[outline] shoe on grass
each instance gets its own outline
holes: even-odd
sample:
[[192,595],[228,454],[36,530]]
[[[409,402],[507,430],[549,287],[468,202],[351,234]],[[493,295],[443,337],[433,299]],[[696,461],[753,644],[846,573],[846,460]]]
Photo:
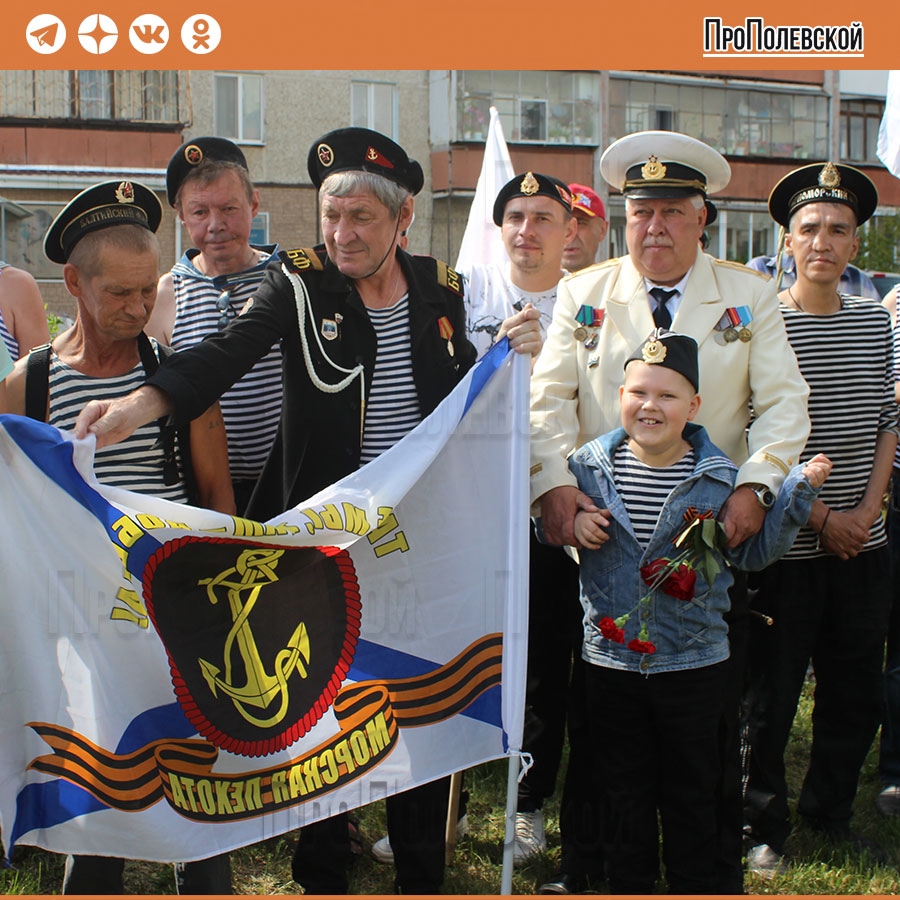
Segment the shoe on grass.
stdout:
[[530,812],[517,812],[515,819],[515,840],[513,854],[514,862],[521,862],[538,854],[545,849],[547,845],[544,829],[542,811],[538,809]]
[[788,864],[783,856],[779,854],[767,844],[757,844],[749,849],[746,854],[747,870],[752,873],[766,879],[770,879],[777,875],[782,875],[787,872]]
[[[371,854],[377,861],[391,865],[394,861],[394,856],[392,848],[390,844],[389,837],[385,835],[374,843],[371,848]],[[469,831],[467,813],[458,820],[457,827],[457,837],[464,837]]]
[[884,786],[880,793],[875,797],[875,809],[882,815],[888,817],[895,817],[900,816],[900,785],[893,784]]

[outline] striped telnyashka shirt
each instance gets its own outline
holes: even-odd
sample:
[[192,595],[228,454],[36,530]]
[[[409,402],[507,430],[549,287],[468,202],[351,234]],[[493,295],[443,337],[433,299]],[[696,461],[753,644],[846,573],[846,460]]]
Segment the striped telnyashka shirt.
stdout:
[[[842,309],[830,315],[813,315],[785,306],[781,307],[789,341],[795,352],[801,372],[810,389],[809,410],[812,428],[800,461],[806,461],[819,453],[827,455],[834,465],[819,497],[828,507],[839,511],[851,509],[862,500],[872,468],[877,434],[882,431],[898,434],[898,410],[894,398],[893,350],[890,316],[881,305],[872,300],[842,296]],[[800,558],[826,555],[817,545],[818,536],[810,527],[803,527],[787,557]],[[880,514],[873,524],[865,549],[877,548],[886,542],[884,523]]]
[[[269,454],[281,416],[282,390],[282,361],[280,344],[276,343],[261,360],[219,399],[227,434],[230,472],[232,480],[257,479]],[[217,301],[227,286],[231,310],[227,319],[232,322],[262,281],[267,264],[276,248],[264,247],[267,255],[254,267],[246,271],[213,279],[199,272],[192,263],[191,250],[172,268],[176,310],[171,342],[173,349],[180,351],[193,346],[209,335],[217,332],[223,313],[217,306]]]
[[693,449],[673,465],[665,467],[649,467],[634,455],[626,440],[617,447],[613,461],[614,485],[626,508],[636,539],[645,548],[649,543],[666,500],[675,487],[692,475],[695,465],[695,455]]
[[377,353],[370,391],[366,403],[361,454],[361,465],[369,462],[391,447],[413,429],[422,419],[412,369],[408,294],[399,301],[385,310],[366,309],[377,336]]
[[[160,441],[160,428],[155,421],[138,429],[124,441],[96,450],[94,462],[94,471],[99,482],[131,491],[155,496],[181,503],[187,503],[187,496],[182,478],[174,485],[166,485],[164,481],[164,456]],[[124,396],[143,385],[147,377],[141,362],[124,375],[107,378],[87,376],[68,366],[52,352],[49,371],[49,424],[63,430],[71,430],[79,413],[91,399],[109,400]],[[156,342],[151,337],[151,343],[156,351]]]

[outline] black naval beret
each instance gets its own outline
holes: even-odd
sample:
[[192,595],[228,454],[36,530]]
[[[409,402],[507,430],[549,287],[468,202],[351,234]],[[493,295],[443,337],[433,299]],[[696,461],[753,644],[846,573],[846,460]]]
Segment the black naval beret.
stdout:
[[634,360],[641,360],[649,364],[658,364],[674,370],[685,377],[693,385],[695,392],[699,390],[698,344],[693,337],[660,329],[655,329],[644,342],[632,352],[625,362],[625,369]]
[[329,175],[343,171],[364,171],[380,175],[393,181],[407,189],[414,195],[422,189],[424,182],[424,174],[421,166],[416,160],[410,159],[404,149],[385,135],[369,129],[357,127],[346,127],[329,132],[313,143],[309,150],[307,164],[309,176],[317,190]]
[[854,210],[859,226],[872,216],[878,204],[877,190],[870,178],[861,171],[849,165],[835,164],[831,161],[803,166],[785,175],[774,187],[769,197],[768,206],[772,218],[785,228],[789,228],[790,219],[796,210],[807,204],[817,202],[832,202],[850,206]]
[[44,240],[44,253],[49,260],[61,264],[67,262],[73,248],[80,239],[90,232],[115,225],[136,224],[156,233],[162,217],[162,205],[154,192],[143,184],[132,181],[107,181],[87,188],[70,201],[59,213],[48,228]]
[[248,168],[244,155],[238,146],[229,140],[223,138],[207,136],[194,139],[182,145],[171,158],[167,167],[166,180],[167,198],[170,205],[174,207],[177,194],[182,183],[190,172],[205,161],[231,162],[247,170]]
[[551,176],[530,172],[515,176],[500,189],[493,205],[493,220],[496,225],[502,225],[503,217],[507,203],[513,198],[523,196],[547,196],[558,202],[571,214],[573,210],[573,199],[572,194],[567,184]]

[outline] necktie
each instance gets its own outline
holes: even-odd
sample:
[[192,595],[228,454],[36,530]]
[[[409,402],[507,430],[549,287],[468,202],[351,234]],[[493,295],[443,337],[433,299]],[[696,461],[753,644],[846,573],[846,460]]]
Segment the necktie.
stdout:
[[675,295],[677,291],[657,287],[650,290],[650,294],[657,300],[657,306],[653,313],[654,322],[657,328],[669,330],[672,323],[672,317],[670,312],[667,307],[668,300]]

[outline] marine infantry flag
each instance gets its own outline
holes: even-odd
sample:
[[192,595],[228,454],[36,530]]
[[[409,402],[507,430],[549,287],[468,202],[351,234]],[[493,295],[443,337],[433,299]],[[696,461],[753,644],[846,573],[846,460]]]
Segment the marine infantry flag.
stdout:
[[57,851],[165,861],[198,859],[242,846],[519,749],[524,698],[527,526],[527,361],[501,343],[418,428],[380,458],[264,525],[99,485],[92,474],[93,438],[79,442],[43,424],[10,415],[0,418],[0,488],[6,513],[0,551],[4,596],[0,617],[3,702],[0,708],[0,827],[6,849],[19,842]]

